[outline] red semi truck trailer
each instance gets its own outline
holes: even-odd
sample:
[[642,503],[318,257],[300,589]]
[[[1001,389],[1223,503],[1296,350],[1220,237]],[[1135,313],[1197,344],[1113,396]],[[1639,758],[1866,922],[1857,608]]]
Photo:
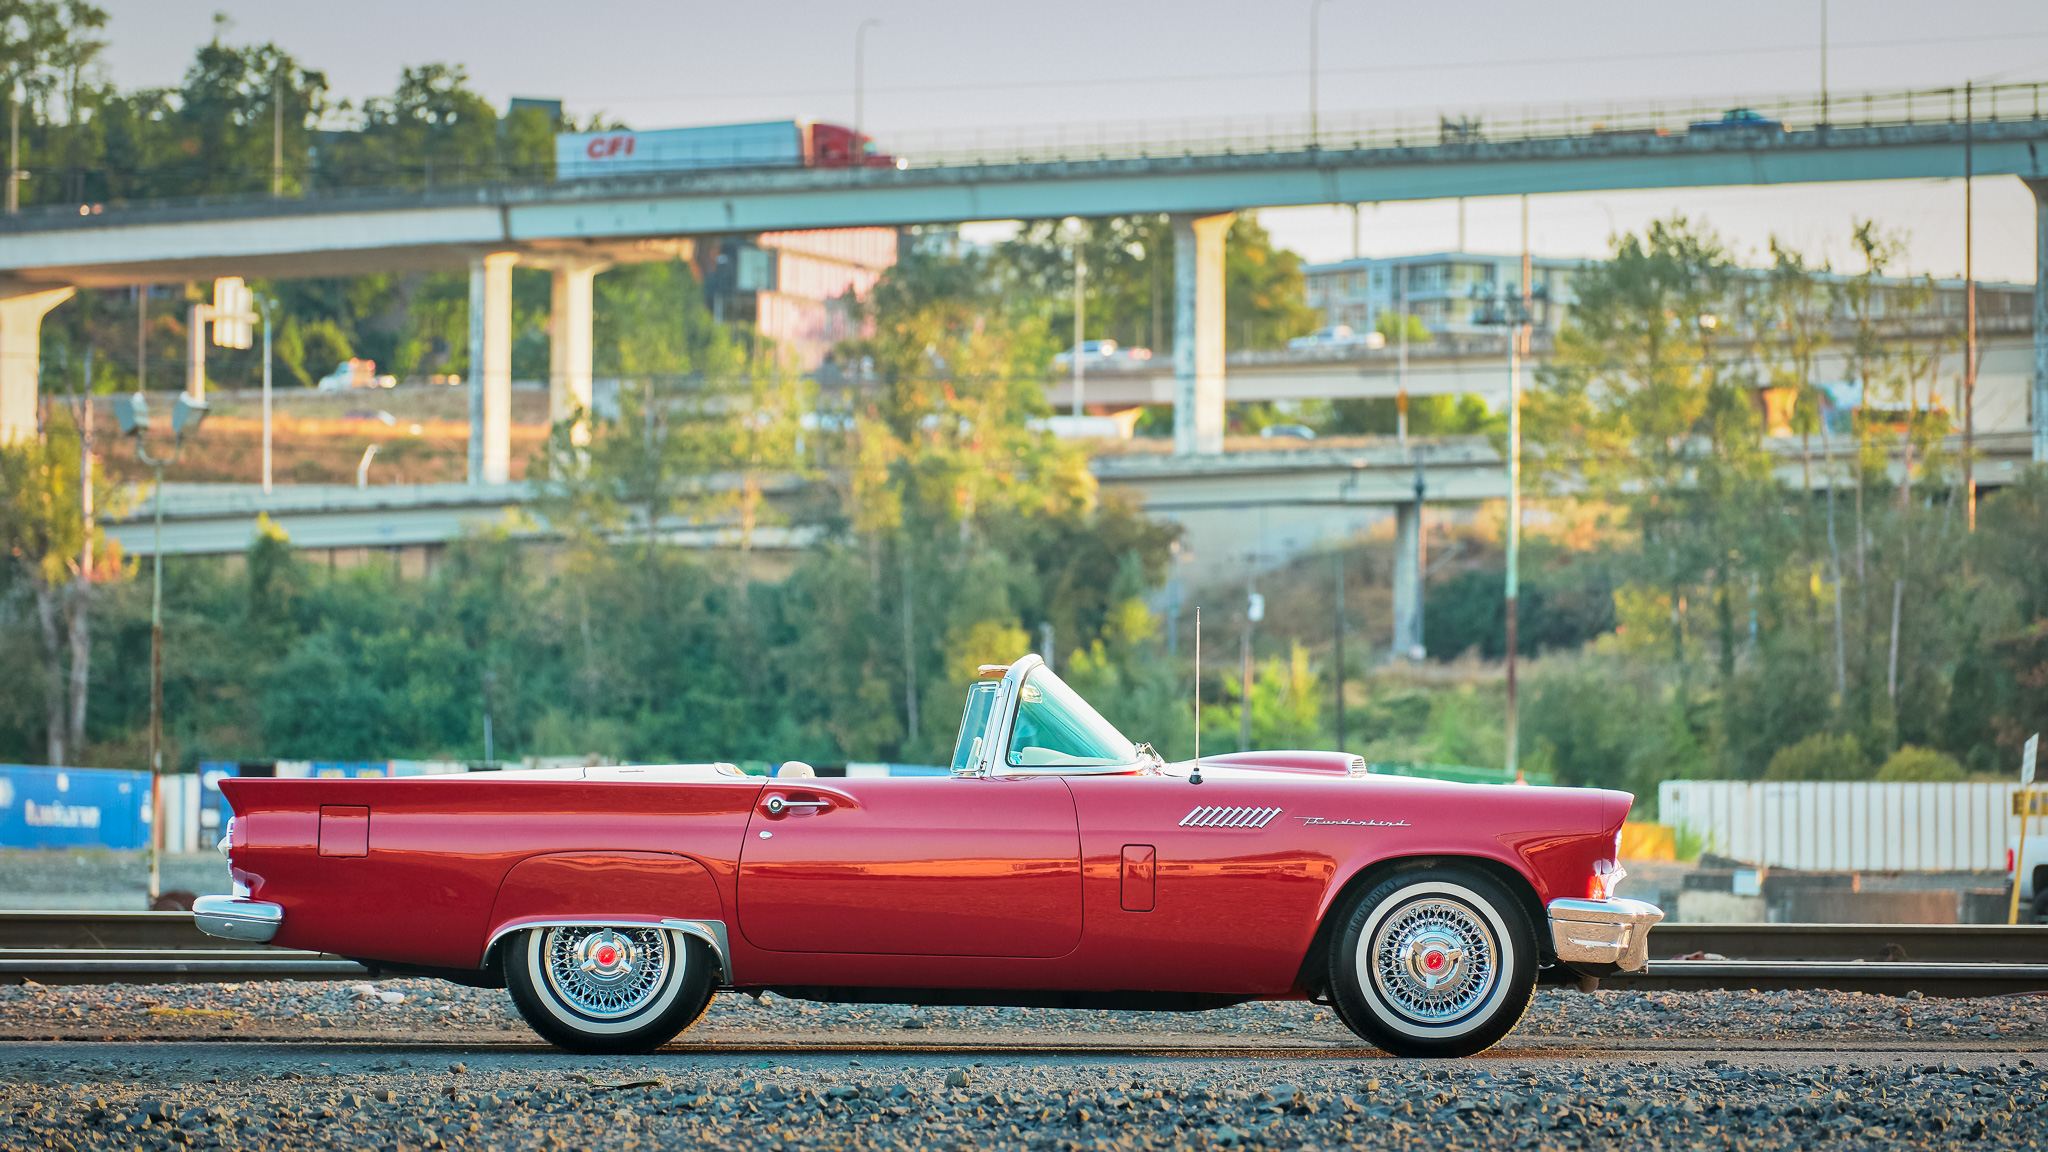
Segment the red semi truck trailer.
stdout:
[[769,167],[902,167],[899,159],[871,151],[869,139],[845,127],[821,122],[787,120],[645,131],[624,130],[556,135],[557,179],[567,180],[623,175]]

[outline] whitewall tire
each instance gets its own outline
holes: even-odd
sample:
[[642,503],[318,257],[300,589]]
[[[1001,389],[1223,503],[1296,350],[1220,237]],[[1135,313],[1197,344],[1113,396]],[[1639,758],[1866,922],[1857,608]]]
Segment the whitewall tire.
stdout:
[[684,933],[660,927],[591,925],[537,927],[515,934],[504,943],[501,955],[507,988],[524,1019],[546,1040],[571,1051],[588,1054],[648,1052],[661,1046],[701,1016],[715,988],[716,961],[704,943]]
[[1474,868],[1440,865],[1395,872],[1344,904],[1331,936],[1329,994],[1341,1020],[1380,1049],[1402,1056],[1459,1058],[1493,1046],[1517,1024],[1532,999],[1537,962],[1535,933],[1524,908],[1501,883]]

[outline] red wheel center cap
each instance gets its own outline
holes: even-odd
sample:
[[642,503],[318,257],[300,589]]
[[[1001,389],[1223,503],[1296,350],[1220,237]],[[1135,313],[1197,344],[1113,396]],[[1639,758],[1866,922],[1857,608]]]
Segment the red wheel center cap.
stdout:
[[617,962],[618,954],[617,949],[610,945],[603,945],[596,951],[596,958],[599,964],[609,966]]
[[1425,966],[1433,971],[1443,968],[1444,963],[1444,956],[1441,952],[1431,951],[1425,955]]

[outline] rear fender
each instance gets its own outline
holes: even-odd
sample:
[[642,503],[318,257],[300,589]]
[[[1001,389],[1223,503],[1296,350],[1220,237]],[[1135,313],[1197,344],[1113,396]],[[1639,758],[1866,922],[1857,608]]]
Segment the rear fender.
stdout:
[[666,926],[703,940],[719,962],[723,984],[730,985],[732,978],[724,908],[712,877],[703,864],[680,854],[652,852],[586,852],[551,853],[523,859],[509,871],[495,899],[482,949],[481,968],[496,965],[502,944],[519,930],[537,927],[588,924]]

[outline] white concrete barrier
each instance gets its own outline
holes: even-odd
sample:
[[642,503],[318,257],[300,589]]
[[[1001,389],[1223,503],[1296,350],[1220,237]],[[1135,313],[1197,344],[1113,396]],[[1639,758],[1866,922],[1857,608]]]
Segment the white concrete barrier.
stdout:
[[[1659,820],[1699,837],[1708,851],[1765,866],[1812,870],[2003,871],[2009,842],[2019,834],[2020,819],[2013,814],[2017,784],[1952,783],[1665,781],[1659,787]],[[2028,836],[2042,835],[2048,820],[2038,817]]]

